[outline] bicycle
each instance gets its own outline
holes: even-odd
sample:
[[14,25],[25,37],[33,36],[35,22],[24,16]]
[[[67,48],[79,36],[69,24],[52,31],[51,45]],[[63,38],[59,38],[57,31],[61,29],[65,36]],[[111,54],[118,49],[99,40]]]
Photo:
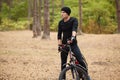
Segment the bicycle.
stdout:
[[[72,52],[70,44],[66,44],[63,46],[68,48],[68,51],[66,51],[62,48],[64,47],[61,47],[61,51],[67,52],[69,55],[70,59],[68,63],[63,65],[64,66],[66,66],[66,68],[64,68],[61,72],[59,76],[59,80],[89,80],[89,77],[86,71],[88,70],[86,69],[80,65],[75,57],[74,53]],[[84,61],[87,65],[86,61],[84,58],[85,61]]]

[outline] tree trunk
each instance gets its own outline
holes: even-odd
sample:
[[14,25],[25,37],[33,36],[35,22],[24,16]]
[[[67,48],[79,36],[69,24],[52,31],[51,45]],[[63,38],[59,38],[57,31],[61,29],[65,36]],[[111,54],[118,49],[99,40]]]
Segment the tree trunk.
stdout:
[[50,32],[49,19],[49,0],[44,0],[44,23],[43,34],[42,39],[50,39]]
[[31,23],[30,24],[31,18],[30,20],[31,14],[31,0],[28,0],[28,27],[30,30],[32,26],[30,25]]
[[[40,36],[41,34],[41,27],[40,20],[39,9],[40,9],[37,3],[36,2],[37,6],[37,35]],[[37,1],[38,1],[39,0],[37,0]]]
[[30,10],[31,14],[30,14],[32,18],[34,15],[34,0],[28,0],[28,7],[30,7]]
[[13,0],[5,0],[5,1],[9,7],[10,6],[11,6]]
[[2,0],[0,0],[0,12],[2,8]]
[[36,21],[37,15],[37,11],[36,13],[37,9],[36,10],[37,6],[35,5],[37,5],[37,1],[35,0],[33,2],[33,8],[34,6],[33,10],[34,8],[33,15],[33,28],[32,26],[33,34],[33,38],[37,37],[37,29],[36,31],[37,25],[36,26],[37,23],[37,19]]
[[64,0],[61,0],[61,7],[64,7]]
[[33,19],[33,28],[32,26],[33,34],[33,38],[37,38],[36,37],[41,35],[40,25],[39,18],[38,10],[37,7],[38,9],[37,4],[37,0],[34,0],[33,4],[34,8]]
[[82,34],[82,4],[81,0],[79,0],[79,23],[78,30],[78,34]]
[[52,13],[51,24],[53,24],[54,20],[54,0],[52,0]]
[[[2,4],[2,0],[0,0],[0,12],[1,14]],[[2,23],[2,19],[0,15],[0,25]]]
[[116,4],[116,10],[118,23],[118,33],[120,33],[120,1],[119,0],[115,0]]
[[0,3],[2,1],[8,5],[9,6],[11,6],[12,0],[0,0]]
[[39,0],[39,16],[40,22],[41,30],[42,32],[42,21],[41,23],[42,19],[42,0]]

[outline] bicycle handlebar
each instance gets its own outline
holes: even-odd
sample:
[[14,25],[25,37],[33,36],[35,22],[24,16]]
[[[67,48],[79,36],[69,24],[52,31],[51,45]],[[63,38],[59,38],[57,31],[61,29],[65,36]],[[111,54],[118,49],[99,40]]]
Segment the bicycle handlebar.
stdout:
[[66,52],[68,51],[64,50],[68,48],[70,52],[71,48],[70,44],[61,44],[63,45],[59,45],[59,51],[62,51]]

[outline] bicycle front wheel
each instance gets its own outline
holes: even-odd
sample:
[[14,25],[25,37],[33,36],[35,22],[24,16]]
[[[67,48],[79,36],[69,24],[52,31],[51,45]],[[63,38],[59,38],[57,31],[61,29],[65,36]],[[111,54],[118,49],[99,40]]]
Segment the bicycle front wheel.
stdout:
[[63,68],[63,72],[62,70],[59,76],[59,80],[88,80],[88,76],[86,72],[81,68],[77,66],[69,66],[64,69]]

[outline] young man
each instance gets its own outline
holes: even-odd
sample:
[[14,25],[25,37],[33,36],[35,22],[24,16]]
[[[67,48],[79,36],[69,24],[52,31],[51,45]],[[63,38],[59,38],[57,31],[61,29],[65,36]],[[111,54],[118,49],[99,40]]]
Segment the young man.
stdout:
[[[66,44],[68,39],[72,40],[67,43],[70,43],[71,45],[72,50],[76,57],[76,58],[81,65],[85,68],[87,69],[87,67],[83,60],[82,55],[79,48],[77,44],[77,38],[76,40],[77,35],[78,21],[76,18],[72,17],[70,17],[71,9],[68,7],[63,7],[61,10],[61,12],[62,20],[59,21],[58,28],[58,33],[57,37],[58,41],[58,47],[63,44]],[[61,70],[62,70],[67,66],[63,65],[66,64],[67,60],[67,56],[65,56],[69,54],[66,54],[63,50],[61,53]]]

